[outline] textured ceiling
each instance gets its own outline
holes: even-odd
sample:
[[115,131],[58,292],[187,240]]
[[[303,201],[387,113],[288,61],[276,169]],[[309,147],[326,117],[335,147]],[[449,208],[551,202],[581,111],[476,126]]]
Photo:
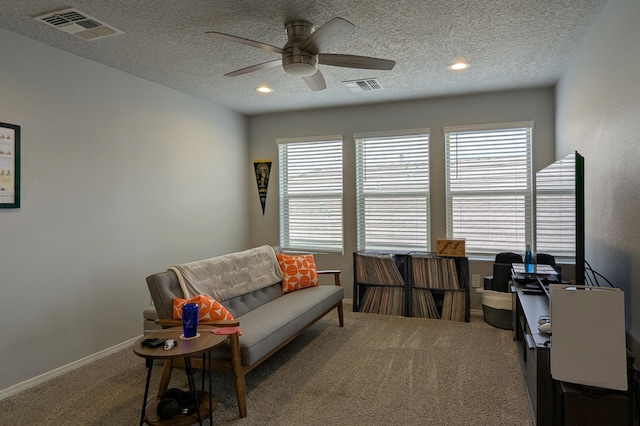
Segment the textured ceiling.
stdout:
[[[556,82],[573,50],[577,48],[607,0],[283,0],[191,0],[187,1],[153,0],[74,0],[70,3],[48,0],[0,0],[0,27],[55,47],[249,115],[279,111],[371,103],[509,89],[549,86]],[[333,44],[329,52],[371,56],[396,60],[396,67],[390,71],[360,70],[320,65],[327,84],[327,90],[312,92],[299,77],[286,74],[280,66],[236,77],[223,77],[226,72],[278,58],[278,54],[206,36],[205,30],[228,33],[282,47],[286,42],[285,21],[306,19],[318,27],[337,15],[352,22],[357,27],[343,39]],[[120,35],[92,41],[83,40],[36,21],[32,17],[65,7],[73,7],[124,32]],[[340,81],[377,78],[386,89],[380,91],[352,92]],[[459,58],[469,62],[470,68],[458,73],[447,67]],[[260,95],[254,89],[262,83],[271,86],[275,91],[268,95]]]

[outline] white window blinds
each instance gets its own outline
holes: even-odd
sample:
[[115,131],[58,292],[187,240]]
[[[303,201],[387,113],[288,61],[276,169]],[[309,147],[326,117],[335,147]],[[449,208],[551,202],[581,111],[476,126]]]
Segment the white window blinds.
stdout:
[[527,243],[532,245],[533,235],[532,212],[532,174],[531,145],[533,122],[490,125],[450,127],[445,127],[446,172],[447,236],[466,239],[467,254],[493,256],[497,253],[505,251],[523,252]]
[[429,131],[423,129],[402,134],[355,135],[356,147],[357,249],[362,250],[408,251],[417,250],[424,251],[430,249],[429,180]]
[[326,252],[343,253],[343,187],[342,136],[331,136],[316,140],[278,140],[279,156],[280,233],[280,244],[284,249],[314,252]]

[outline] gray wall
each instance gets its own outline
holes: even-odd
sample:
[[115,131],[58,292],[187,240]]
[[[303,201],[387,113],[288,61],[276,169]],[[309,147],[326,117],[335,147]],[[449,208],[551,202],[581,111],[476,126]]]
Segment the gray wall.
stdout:
[[610,0],[577,53],[573,56],[570,64],[557,86],[557,158],[576,149],[585,157],[586,257],[592,267],[625,291],[627,330],[631,338],[635,358],[640,357],[640,319],[637,313],[640,302],[640,228],[637,223],[640,210],[640,139],[640,2],[636,0]]
[[[377,105],[305,111],[251,117],[249,122],[250,154],[252,159],[273,159],[273,163],[265,213],[262,215],[255,181],[251,185],[251,231],[252,245],[265,244],[279,244],[278,221],[278,171],[276,138],[329,135],[334,134],[344,134],[344,179],[345,255],[317,255],[317,262],[320,268],[339,268],[342,272],[341,277],[347,298],[352,298],[353,273],[352,264],[352,254],[356,248],[355,160],[353,133],[424,128],[431,128],[431,183],[432,244],[435,248],[435,238],[445,236],[445,194],[444,143],[443,126],[533,120],[535,124],[533,135],[534,171],[554,162],[554,94],[551,88],[518,91],[414,101]],[[471,262],[471,274],[491,275],[490,262]],[[476,292],[472,291],[472,308],[481,309],[481,303]]]
[[151,303],[144,277],[175,264],[246,248],[249,242],[246,190],[251,173],[247,152],[247,120],[238,114],[38,43],[0,29],[0,121],[22,125],[22,207],[18,210],[0,210],[0,293],[3,304],[0,310],[0,391],[142,334],[142,310]]

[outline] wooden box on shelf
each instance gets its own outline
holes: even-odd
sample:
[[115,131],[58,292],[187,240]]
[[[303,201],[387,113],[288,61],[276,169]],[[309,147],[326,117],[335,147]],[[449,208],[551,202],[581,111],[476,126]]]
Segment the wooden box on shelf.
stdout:
[[436,255],[440,256],[453,257],[466,257],[466,243],[464,239],[447,239],[441,238],[436,240]]

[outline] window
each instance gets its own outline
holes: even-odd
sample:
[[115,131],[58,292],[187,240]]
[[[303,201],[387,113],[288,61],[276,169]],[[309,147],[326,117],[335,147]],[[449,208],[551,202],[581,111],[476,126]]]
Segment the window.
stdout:
[[429,250],[430,244],[429,231],[430,227],[429,202],[429,131],[424,129],[403,134],[365,134],[355,135],[356,145],[357,247],[360,250],[389,250],[396,251]]
[[473,126],[445,127],[446,173],[446,224],[448,237],[466,239],[467,254],[492,256],[503,251],[523,252],[527,243],[532,245],[533,235],[532,212],[532,176],[531,145],[533,122]]
[[278,139],[279,161],[280,203],[280,244],[284,249],[306,251],[343,253],[343,193],[342,136],[331,136],[320,139]]

